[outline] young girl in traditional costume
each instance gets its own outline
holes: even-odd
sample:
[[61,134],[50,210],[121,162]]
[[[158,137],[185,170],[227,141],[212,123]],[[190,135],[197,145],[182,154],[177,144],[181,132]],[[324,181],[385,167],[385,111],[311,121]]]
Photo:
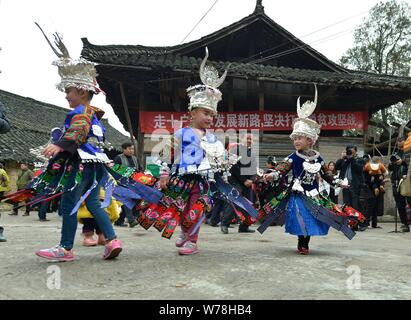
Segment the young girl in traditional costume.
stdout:
[[[161,192],[152,189],[134,181],[134,173],[115,166],[111,169],[107,166],[111,161],[104,152],[106,130],[100,120],[105,112],[90,105],[93,95],[100,92],[96,80],[96,70],[94,64],[84,59],[72,59],[59,34],[55,34],[55,49],[39,26],[51,47],[59,59],[52,64],[57,66],[61,81],[57,86],[60,91],[65,92],[71,110],[66,117],[63,131],[59,130],[53,131],[51,142],[42,151],[43,156],[49,159],[47,166],[41,174],[30,182],[21,192],[12,197],[27,197],[32,200],[27,205],[32,205],[52,200],[61,195],[60,213],[63,219],[60,243],[54,247],[36,251],[36,255],[49,260],[60,261],[74,261],[74,255],[72,251],[77,227],[77,212],[84,201],[87,207],[105,238],[105,248],[102,259],[112,259],[118,256],[122,250],[122,243],[118,240],[105,208],[109,207],[114,189],[114,184],[110,174],[118,181],[116,188],[128,188],[128,195],[135,199],[141,199],[145,197],[144,193],[147,193],[147,199],[156,203],[162,196]],[[100,202],[100,188],[105,190],[104,201]],[[54,132],[61,133],[58,137],[54,136]],[[126,175],[122,175],[122,171],[126,171]]]
[[[165,195],[159,205],[152,205],[139,216],[140,225],[147,229],[153,225],[160,231],[163,231],[162,236],[170,239],[179,223],[181,227],[181,233],[176,242],[180,255],[190,255],[200,252],[197,245],[201,223],[205,216],[205,210],[210,203],[211,189],[218,189],[230,199],[227,189],[233,189],[224,182],[219,174],[223,170],[227,171],[230,167],[230,160],[226,158],[224,146],[212,133],[208,131],[213,122],[213,118],[217,113],[217,105],[221,98],[222,94],[217,88],[222,84],[226,76],[227,70],[220,79],[217,71],[206,63],[208,56],[208,49],[200,68],[200,78],[204,84],[189,87],[187,91],[190,101],[188,110],[191,120],[190,126],[182,128],[175,132],[172,140],[169,144],[169,155],[174,149],[174,159],[171,171],[165,162],[162,166],[160,177],[160,185]],[[256,216],[257,212],[252,208],[251,204],[246,202],[240,197],[236,203],[241,206],[246,207]],[[216,188],[210,188],[210,183],[215,183]],[[237,159],[233,159],[231,164],[235,163]]]
[[333,186],[348,187],[341,181],[328,173],[324,161],[318,151],[312,149],[320,134],[320,126],[313,120],[308,118],[315,110],[317,102],[317,88],[315,88],[315,102],[308,101],[301,107],[298,98],[297,108],[298,117],[295,122],[291,136],[296,151],[275,167],[273,172],[265,175],[266,181],[278,180],[292,170],[292,180],[290,187],[263,207],[266,218],[258,230],[262,233],[273,222],[280,224],[285,223],[285,232],[298,236],[298,242],[297,249],[300,254],[309,254],[309,243],[311,236],[320,236],[327,235],[330,226],[342,232],[350,239],[355,235],[349,225],[349,219],[357,219],[353,213],[344,212],[337,206],[319,193],[318,178],[321,177]]
[[63,221],[60,244],[55,247],[48,249],[39,250],[35,253],[40,257],[51,260],[64,261],[74,261],[74,256],[72,252],[77,225],[77,212],[83,200],[86,204],[88,209],[93,215],[106,240],[105,249],[102,259],[111,259],[117,257],[122,250],[122,244],[117,238],[109,218],[100,202],[100,188],[105,188],[108,181],[108,175],[104,165],[110,161],[102,149],[104,138],[105,129],[100,120],[103,114],[101,110],[90,105],[93,94],[100,92],[96,86],[96,72],[93,64],[83,59],[74,60],[70,56],[60,37],[55,35],[56,44],[61,53],[53,48],[59,59],[52,64],[57,66],[62,80],[57,86],[59,90],[66,93],[66,98],[72,111],[68,113],[64,125],[64,133],[57,143],[47,145],[43,152],[46,157],[51,157],[48,168],[49,171],[55,170],[59,172],[69,172],[65,186],[66,192],[62,193],[60,209]]

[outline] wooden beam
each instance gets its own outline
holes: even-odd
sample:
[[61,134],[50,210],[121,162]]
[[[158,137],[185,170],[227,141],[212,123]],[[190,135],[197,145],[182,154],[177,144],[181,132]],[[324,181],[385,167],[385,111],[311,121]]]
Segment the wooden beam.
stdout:
[[[145,167],[144,146],[144,133],[141,132],[141,119],[138,120],[140,120],[138,124],[138,139],[137,137],[138,149],[137,147],[138,152],[136,155],[139,162],[143,167]],[[140,91],[139,98],[139,110],[144,112],[145,108],[145,93],[144,89]]]
[[172,86],[173,90],[174,96],[172,100],[175,111],[180,112],[181,110],[181,101],[179,96],[178,87],[178,81],[177,84]]
[[98,64],[98,66],[111,67],[118,68],[122,68],[133,69],[147,71],[151,71],[152,69],[151,67],[137,66],[127,65],[111,64],[105,63],[101,63],[103,64]]
[[130,138],[132,143],[133,143],[135,150],[137,150],[137,146],[133,133],[133,129],[132,125],[129,111],[128,107],[124,90],[124,87],[122,82],[119,82],[120,93],[121,95],[124,111],[127,123],[129,134],[130,132]]
[[319,94],[318,101],[318,106],[320,107],[324,101],[325,101],[330,98],[335,97],[336,97],[335,94],[337,90],[337,87],[333,86],[331,87],[329,87],[326,91]]
[[228,99],[228,111],[230,112],[234,112],[234,102],[233,85],[233,79],[231,78],[229,78],[228,83],[229,92]]
[[[340,87],[360,89],[366,89],[373,90],[371,89],[380,90],[388,90],[393,93],[402,92],[405,94],[407,89],[402,88],[390,87],[385,87],[373,85],[361,85],[355,84],[355,85],[348,83],[344,84],[340,84],[324,82],[325,83],[316,83],[319,85],[324,85],[333,86],[337,85]],[[271,82],[286,83],[295,84],[312,85],[312,81],[300,80],[288,80],[276,78],[256,77],[252,80],[257,80]],[[234,78],[247,80],[250,77],[236,74],[229,75]]]
[[[245,88],[235,88],[234,91],[240,91],[238,92],[244,91],[256,93],[262,92],[267,96],[285,96],[298,98],[299,97],[305,97],[313,99],[314,93],[306,93],[304,92],[306,85],[299,90],[285,91],[279,91],[277,87],[274,91],[265,87],[263,81],[257,80],[258,86],[257,90],[252,90],[247,87]],[[341,97],[338,95],[334,95],[337,89],[338,88],[333,86],[326,90],[325,93],[321,93],[319,96],[319,101],[331,98],[335,98],[337,99]],[[293,86],[295,83],[287,83],[287,85]],[[253,78],[248,80],[254,80]]]
[[264,86],[261,82],[257,80],[258,91],[259,105],[259,111],[264,111],[265,107],[265,99]]
[[160,92],[159,88],[155,86],[146,84],[143,84],[143,81],[140,82],[131,80],[126,77],[120,77],[116,75],[105,74],[103,75],[99,75],[100,78],[111,80],[118,82],[126,83],[128,87],[132,87],[139,90],[143,90],[143,86],[146,92],[148,92],[160,95],[161,94],[166,95],[170,97],[172,97],[171,93],[169,92]]
[[131,110],[139,110],[139,106],[132,105],[128,105],[128,109]]
[[265,98],[264,93],[260,92],[259,95],[259,111],[264,111],[265,107]]

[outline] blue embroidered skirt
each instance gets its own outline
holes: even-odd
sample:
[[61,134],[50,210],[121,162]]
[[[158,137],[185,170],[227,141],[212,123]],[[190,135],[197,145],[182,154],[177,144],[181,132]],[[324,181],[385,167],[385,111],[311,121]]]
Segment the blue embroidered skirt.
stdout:
[[328,234],[329,226],[315,218],[306,207],[301,197],[298,193],[294,193],[290,195],[286,217],[285,226],[285,232],[289,233],[293,235],[302,236],[322,236]]

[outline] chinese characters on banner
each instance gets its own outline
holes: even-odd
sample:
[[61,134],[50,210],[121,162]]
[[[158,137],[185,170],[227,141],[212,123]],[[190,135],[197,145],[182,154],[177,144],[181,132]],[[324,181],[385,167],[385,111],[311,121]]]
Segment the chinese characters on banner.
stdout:
[[[217,114],[214,118],[212,129],[220,129],[224,130],[233,129],[238,130],[243,129],[251,130],[255,129],[265,131],[291,131],[294,119],[297,117],[297,113],[285,112],[258,111],[256,112],[222,112]],[[310,117],[320,124],[322,130],[337,130],[360,129],[366,129],[368,125],[368,120],[367,113],[363,112],[353,112],[325,111],[323,112],[317,112]],[[189,118],[188,113],[178,112],[145,112],[140,112],[140,117],[141,131],[144,133],[151,133],[159,129],[173,132],[189,124]]]

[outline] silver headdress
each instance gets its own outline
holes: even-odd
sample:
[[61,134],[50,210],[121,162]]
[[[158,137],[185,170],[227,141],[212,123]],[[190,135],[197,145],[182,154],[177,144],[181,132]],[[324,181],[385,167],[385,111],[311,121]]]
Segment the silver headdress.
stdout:
[[209,55],[207,46],[206,49],[206,54],[201,64],[199,72],[201,81],[202,81],[203,85],[198,85],[192,86],[187,89],[187,93],[190,99],[189,108],[190,111],[194,109],[199,107],[203,108],[208,109],[217,113],[217,106],[218,102],[222,100],[222,93],[217,89],[224,81],[226,77],[228,66],[224,73],[220,78],[218,72],[214,67],[210,65],[206,65],[207,60]]
[[71,58],[67,49],[63,42],[60,34],[56,33],[54,35],[54,41],[56,49],[52,44],[40,26],[36,23],[35,23],[41,31],[52,49],[59,59],[53,62],[52,64],[58,67],[58,72],[61,78],[61,82],[56,85],[57,89],[64,92],[66,88],[74,87],[78,89],[82,89],[88,91],[92,91],[97,94],[102,91],[97,87],[96,77],[97,75],[94,63],[88,61],[82,58],[76,59]]
[[315,143],[319,137],[320,131],[320,125],[315,121],[309,118],[315,110],[317,105],[318,97],[317,88],[314,83],[315,89],[315,97],[314,102],[310,101],[306,101],[301,107],[300,101],[300,97],[298,98],[297,103],[297,111],[298,117],[295,122],[293,126],[293,131],[290,136],[291,139],[298,136],[304,136],[312,139]]

